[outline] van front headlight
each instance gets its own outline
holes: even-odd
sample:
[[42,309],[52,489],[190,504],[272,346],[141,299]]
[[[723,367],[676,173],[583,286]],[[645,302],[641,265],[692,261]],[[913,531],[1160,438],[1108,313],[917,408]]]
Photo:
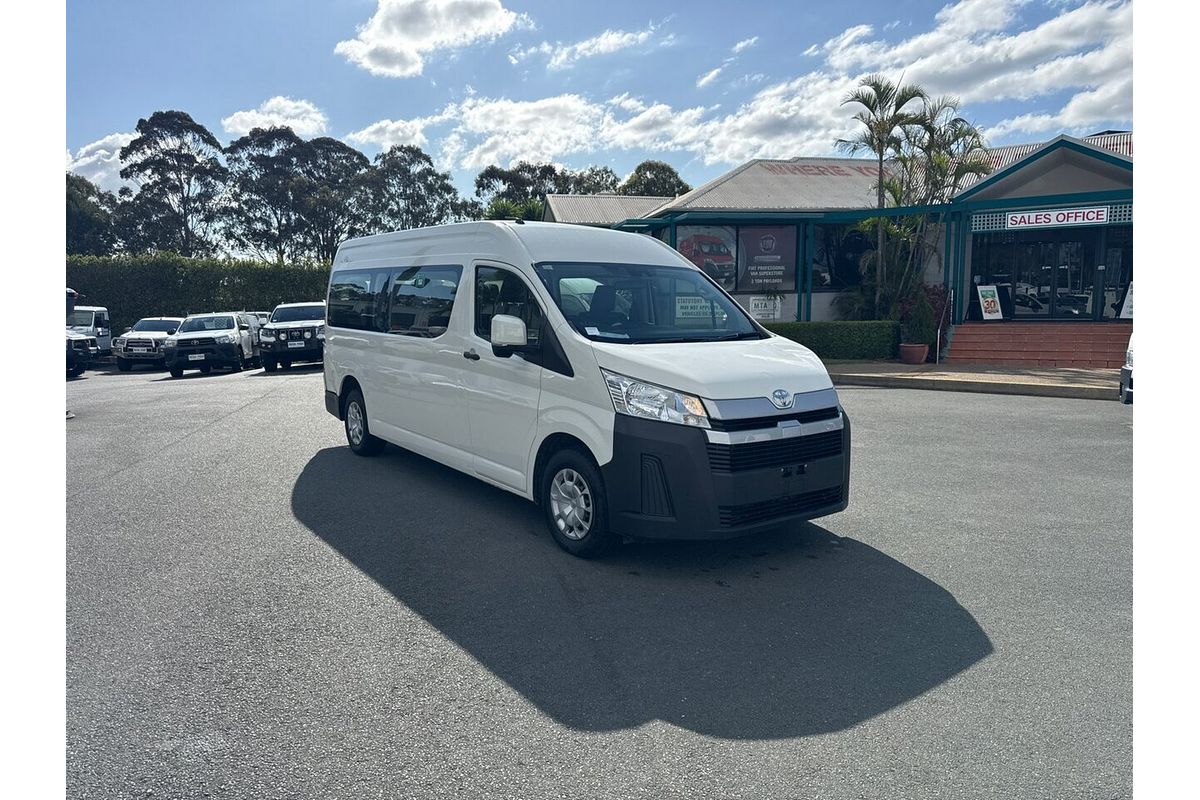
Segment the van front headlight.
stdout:
[[703,428],[710,428],[708,416],[700,398],[622,375],[602,370],[616,412],[632,416]]

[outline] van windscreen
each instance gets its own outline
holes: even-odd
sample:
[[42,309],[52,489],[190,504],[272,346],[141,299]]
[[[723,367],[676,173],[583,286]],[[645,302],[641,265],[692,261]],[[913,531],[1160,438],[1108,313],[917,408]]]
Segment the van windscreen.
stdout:
[[715,341],[764,338],[740,307],[719,290],[703,272],[686,267],[575,263],[541,263],[534,268],[566,318],[577,332],[592,340],[626,344]]

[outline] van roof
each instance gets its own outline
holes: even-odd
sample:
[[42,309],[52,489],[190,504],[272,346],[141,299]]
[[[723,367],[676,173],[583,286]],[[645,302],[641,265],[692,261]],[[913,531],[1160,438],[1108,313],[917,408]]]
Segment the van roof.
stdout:
[[483,255],[513,264],[534,264],[542,262],[591,262],[690,266],[689,262],[666,244],[647,235],[559,223],[501,221],[481,221],[445,225],[388,233],[348,240],[342,243],[335,258],[334,270],[352,268],[357,262],[396,257],[438,257],[454,255],[478,256]]

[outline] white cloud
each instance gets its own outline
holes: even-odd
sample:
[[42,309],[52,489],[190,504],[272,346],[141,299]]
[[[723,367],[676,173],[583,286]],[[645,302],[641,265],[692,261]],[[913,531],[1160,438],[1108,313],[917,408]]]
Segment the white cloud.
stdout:
[[[450,127],[440,144],[444,168],[468,169],[520,160],[557,161],[575,154],[605,154],[606,149],[687,152],[707,164],[737,164],[752,158],[832,154],[837,140],[853,131],[852,110],[841,101],[869,72],[882,71],[894,79],[921,82],[932,94],[954,93],[965,100],[968,117],[997,99],[1020,99],[1030,111],[1010,117],[987,131],[993,142],[1018,133],[1040,136],[1127,124],[1132,112],[1131,4],[1114,0],[1090,0],[1023,31],[1016,23],[1022,0],[961,0],[939,10],[930,28],[891,42],[877,39],[870,25],[854,25],[816,48],[823,61],[814,71],[767,85],[763,72],[745,75],[730,84],[731,88],[760,84],[751,98],[727,110],[715,106],[683,108],[626,93],[599,102],[579,93],[528,100],[471,96],[437,116]],[[366,130],[389,130],[392,138],[426,136],[427,120],[385,121],[354,135],[367,142]],[[727,72],[737,56],[731,55],[696,81],[701,88]],[[548,44],[529,49],[552,58],[559,50]]]
[[383,151],[395,145],[413,145],[424,148],[428,143],[428,139],[424,132],[427,127],[455,119],[457,115],[457,107],[451,104],[438,114],[426,117],[420,117],[408,120],[380,120],[360,130],[349,133],[345,138],[349,142],[359,145],[374,145]]
[[290,127],[297,136],[309,138],[322,135],[326,132],[328,118],[316,105],[306,100],[298,100],[281,96],[276,96],[264,102],[256,109],[238,111],[221,120],[222,127],[228,133],[238,136],[244,136],[255,128]]
[[813,44],[801,53],[806,56],[812,56],[816,55],[820,52],[821,48],[818,44]]
[[718,67],[699,77],[696,82],[696,88],[702,88],[710,84],[719,76],[723,69],[723,67]]
[[131,142],[138,134],[131,133],[114,133],[82,147],[73,155],[68,152],[67,171],[83,176],[103,190],[115,192],[124,186],[133,186],[130,182],[121,179],[119,173],[122,166],[119,156],[120,149]]
[[736,43],[732,49],[732,53],[737,54],[750,47],[754,46],[758,39],[758,36],[754,36]]
[[360,27],[355,38],[338,42],[334,51],[373,74],[391,77],[412,77],[423,73],[425,55],[438,50],[460,48],[475,42],[494,40],[516,27],[531,27],[528,18],[504,8],[499,0],[378,0],[377,10],[367,23]]
[[560,70],[570,68],[581,60],[615,52],[647,43],[653,38],[656,26],[651,25],[643,30],[630,32],[618,30],[606,30],[596,36],[571,44],[543,42],[527,48],[514,50],[508,57],[513,65],[538,54],[550,56],[546,66],[552,70]]

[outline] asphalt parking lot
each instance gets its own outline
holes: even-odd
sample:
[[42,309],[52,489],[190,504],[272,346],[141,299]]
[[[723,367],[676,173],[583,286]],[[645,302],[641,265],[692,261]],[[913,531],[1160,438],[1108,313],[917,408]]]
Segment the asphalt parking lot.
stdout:
[[417,456],[390,447],[380,459],[357,459],[345,446],[341,426],[323,407],[320,368],[265,374],[262,370],[171,379],[165,372],[90,372],[67,384],[67,546],[67,797],[313,797],[1118,798],[1131,795],[1131,414],[1114,402],[863,388],[838,390],[854,424],[851,509],[797,529],[723,543],[629,544],[604,562],[580,562],[556,548],[533,505]]

